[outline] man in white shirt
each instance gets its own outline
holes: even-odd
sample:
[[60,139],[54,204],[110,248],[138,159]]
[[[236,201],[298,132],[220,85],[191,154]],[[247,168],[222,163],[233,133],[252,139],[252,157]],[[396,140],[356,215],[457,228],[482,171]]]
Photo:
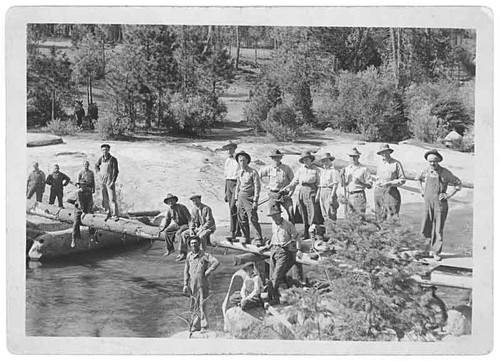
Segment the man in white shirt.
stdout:
[[239,166],[234,156],[235,151],[237,147],[237,143],[230,142],[221,148],[228,151],[228,157],[225,162],[224,168],[225,186],[225,202],[229,204],[230,223],[230,227],[231,237],[234,238],[241,235],[241,233],[238,221],[238,214],[236,202],[235,191],[237,181]]
[[340,179],[340,175],[333,165],[333,160],[336,158],[327,152],[321,156],[320,160],[322,164],[322,168],[320,170],[320,174],[319,191],[316,195],[316,202],[319,203],[322,215],[325,222],[325,224],[328,219],[333,221],[337,220],[337,209],[339,208],[339,204],[337,200],[337,190]]

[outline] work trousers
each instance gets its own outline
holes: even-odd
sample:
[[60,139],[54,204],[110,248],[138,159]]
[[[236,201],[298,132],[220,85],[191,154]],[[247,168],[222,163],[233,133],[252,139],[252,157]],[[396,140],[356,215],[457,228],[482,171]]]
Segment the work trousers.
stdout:
[[299,191],[298,199],[299,205],[299,212],[301,215],[304,225],[304,237],[307,238],[309,237],[309,226],[313,224],[317,224],[322,223],[317,219],[320,217],[320,213],[319,204],[315,200],[317,189],[318,188],[314,187],[306,186],[302,185]]
[[38,188],[34,187],[27,190],[27,199],[31,199],[34,194],[36,194],[36,201],[38,202],[42,202],[43,192],[42,188]]
[[236,306],[240,305],[242,310],[245,311],[254,308],[260,307],[262,306],[262,302],[259,294],[251,298],[243,300],[241,296],[241,292],[240,291],[236,291],[230,296],[229,300],[230,304]]
[[77,197],[79,206],[85,214],[86,213],[92,213],[93,201],[92,191],[84,191],[83,189],[79,189],[77,192]]
[[354,193],[349,193],[348,204],[349,208],[349,212],[362,217],[363,218],[365,217],[366,209],[366,196],[365,191],[362,191]]
[[401,196],[399,190],[395,187],[375,187],[374,192],[374,201],[376,214],[378,222],[381,222],[387,219],[387,217],[398,217],[399,215],[401,203]]
[[102,205],[103,207],[106,211],[108,215],[110,215],[119,216],[117,200],[116,194],[115,185],[112,186],[106,183],[105,184],[101,184],[102,200]]
[[165,234],[166,250],[168,251],[172,251],[175,249],[174,246],[176,239],[179,239],[179,242],[182,243],[182,233],[189,229],[187,224],[181,225],[180,226],[174,222],[170,222],[172,223],[165,229]]
[[284,208],[288,216],[288,220],[293,223],[294,223],[294,218],[293,203],[292,198],[288,195],[280,195],[279,192],[270,191],[268,194],[269,200],[269,210],[273,209],[273,207],[278,207],[279,209]]
[[440,201],[437,197],[433,199],[425,199],[425,206],[424,217],[422,225],[422,234],[424,237],[429,239],[430,250],[437,254],[441,253],[443,245],[443,233],[448,211],[448,200]]
[[[198,236],[200,238],[201,242],[200,248],[204,251],[207,251],[207,245],[210,245],[210,237],[213,232],[209,229],[207,229],[200,231],[195,229],[194,234]],[[191,233],[189,229],[185,230],[185,232],[184,230],[180,239],[181,241],[179,247],[179,252],[182,253],[187,254],[189,246],[190,233]]]
[[285,281],[285,277],[288,272],[295,264],[295,260],[296,256],[295,252],[289,250],[278,246],[274,246],[271,250],[270,261],[270,273],[271,289],[269,293],[271,298],[275,299],[279,299],[279,295],[278,288],[281,283]]
[[202,328],[208,328],[208,321],[206,316],[207,300],[209,293],[208,287],[200,287],[198,290],[194,291],[190,289],[190,309],[193,315],[191,325],[191,331],[196,331]]
[[81,222],[82,210],[75,208],[73,215],[72,237],[73,242],[77,239],[81,238],[81,234],[80,229]]
[[238,219],[244,236],[247,242],[250,242],[250,232],[249,221],[251,222],[257,234],[257,239],[262,239],[262,233],[258,218],[257,209],[252,208],[253,200],[253,195],[247,195],[241,192],[238,196],[237,209],[238,207]]
[[337,209],[339,208],[339,204],[337,200],[337,196],[334,194],[333,202],[331,196],[332,188],[324,187],[320,187],[320,207],[323,218],[325,221],[328,219],[335,221],[337,220]]
[[238,214],[236,198],[235,192],[237,180],[226,179],[225,186],[225,197],[229,206],[230,224],[230,233],[234,234],[241,230],[240,229],[238,221]]
[[62,208],[63,206],[63,189],[50,188],[49,199],[49,203],[50,205],[54,204],[56,197],[58,201],[58,206]]

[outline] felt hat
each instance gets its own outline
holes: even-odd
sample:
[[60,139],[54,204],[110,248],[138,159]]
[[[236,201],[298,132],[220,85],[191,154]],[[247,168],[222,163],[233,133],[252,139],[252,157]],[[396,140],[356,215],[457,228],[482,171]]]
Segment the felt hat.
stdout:
[[424,157],[427,161],[427,157],[432,154],[437,156],[439,158],[439,162],[441,162],[443,159],[442,155],[435,149],[431,149],[424,154]]
[[269,157],[273,158],[278,157],[283,157],[283,154],[278,150],[280,149],[276,149],[274,150],[270,153]]
[[108,144],[103,144],[102,143],[101,148],[107,148],[109,150],[110,149],[110,145]]
[[354,156],[358,156],[358,158],[361,154],[356,147],[353,147],[347,154],[352,157]]
[[189,199],[192,200],[196,198],[200,198],[201,200],[201,195],[197,194],[194,194],[190,196]]
[[243,156],[247,157],[248,163],[252,162],[251,161],[251,158],[249,154],[244,151],[241,151],[235,155],[235,160],[238,161],[239,157],[243,155]]
[[163,201],[166,205],[168,203],[166,202],[170,199],[175,199],[175,203],[176,202],[178,201],[178,197],[173,195],[170,193],[168,193],[166,197],[165,197]]
[[330,159],[332,161],[336,158],[329,153],[330,152],[326,152],[324,153],[323,153],[319,159],[321,161],[325,159]]
[[269,213],[266,215],[270,217],[271,216],[277,214],[281,214],[282,212],[280,208],[275,206],[272,206],[271,208],[270,206]]
[[376,153],[380,155],[385,152],[390,152],[390,153],[394,152],[394,150],[390,148],[389,144],[382,144],[379,149],[380,150]]
[[250,262],[245,262],[247,263],[243,264],[241,268],[244,269],[248,268],[249,267],[255,268],[255,263],[251,261],[248,261]]
[[193,236],[189,238],[189,243],[190,245],[192,241],[197,241],[200,245],[201,241],[200,237],[196,236]]
[[223,150],[227,150],[231,148],[232,148],[236,149],[238,145],[235,143],[231,141],[230,141],[222,147]]
[[305,158],[310,158],[312,162],[313,161],[315,160],[315,156],[310,153],[312,152],[308,151],[302,151],[299,160],[299,162],[302,163]]

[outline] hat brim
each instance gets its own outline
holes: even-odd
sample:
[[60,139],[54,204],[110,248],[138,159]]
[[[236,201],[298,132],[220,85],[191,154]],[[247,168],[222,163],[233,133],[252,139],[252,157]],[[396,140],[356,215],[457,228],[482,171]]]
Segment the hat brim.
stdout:
[[281,211],[273,211],[275,212],[271,212],[266,215],[269,217],[270,217],[274,215],[280,214],[283,212]]
[[310,158],[312,162],[315,160],[315,156],[311,155],[306,156],[302,157],[299,160],[300,163],[305,163],[302,161],[306,158]]
[[348,153],[348,156],[353,157],[360,157],[361,153],[353,154],[355,153]]
[[283,156],[283,154],[273,154],[268,157],[275,158],[282,158]]
[[201,195],[194,195],[189,198],[191,200],[198,198],[201,199]]
[[429,151],[424,154],[424,159],[427,160],[428,156],[431,155],[435,155],[439,158],[439,162],[441,162],[443,159],[443,157],[439,152],[435,151]]
[[381,150],[376,153],[380,155],[387,152],[392,153],[394,152],[394,150],[390,148],[382,150]]
[[249,153],[237,153],[235,156],[236,161],[238,161],[240,156],[245,156],[247,158],[248,162],[248,164],[251,163],[251,159],[250,155],[247,154]]
[[241,268],[244,269],[245,269],[249,267],[255,268],[255,266],[254,262],[245,262],[247,263],[243,264]]
[[319,161],[322,161],[328,159],[331,161],[332,161],[336,158],[332,156],[333,157],[328,157],[320,158]]
[[166,204],[167,204],[167,201],[171,199],[175,199],[176,203],[178,201],[178,197],[176,196],[171,196],[173,197],[164,198],[163,202]]
[[225,145],[221,148],[224,150],[233,149],[231,148],[235,149],[239,146],[238,145],[234,143],[229,143]]

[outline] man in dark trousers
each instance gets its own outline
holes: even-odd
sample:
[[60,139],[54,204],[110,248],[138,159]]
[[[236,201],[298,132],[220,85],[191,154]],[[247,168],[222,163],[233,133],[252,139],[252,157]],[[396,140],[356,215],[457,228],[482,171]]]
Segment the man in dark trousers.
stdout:
[[77,127],[82,127],[82,122],[85,115],[85,112],[83,106],[83,101],[76,101],[75,112],[74,112],[76,117],[77,123]]
[[[429,240],[430,254],[437,262],[442,260],[441,253],[443,245],[443,231],[448,212],[448,199],[461,189],[461,181],[450,171],[439,164],[443,159],[442,155],[436,150],[429,150],[424,154],[424,158],[428,161],[429,167],[423,170],[418,179],[425,204],[424,216],[422,224],[422,235]],[[448,194],[448,185],[452,186],[451,190]]]
[[210,245],[210,236],[215,232],[216,228],[215,222],[211,208],[205,204],[201,202],[201,195],[196,194],[189,197],[193,204],[193,208],[191,210],[191,219],[189,223],[189,229],[182,233],[180,248],[180,253],[186,255],[189,244],[189,239],[194,236],[200,237],[201,242],[201,247],[205,252],[207,249],[207,245]]
[[231,239],[242,235],[238,221],[238,214],[235,195],[239,166],[239,165],[234,156],[235,151],[237,147],[237,143],[230,142],[221,148],[228,151],[228,158],[226,158],[224,166],[225,188],[225,202],[229,204],[230,225]]
[[102,155],[98,160],[95,166],[96,172],[99,176],[101,185],[102,199],[102,206],[107,212],[107,219],[109,219],[113,213],[115,221],[119,219],[119,215],[116,194],[116,180],[119,172],[117,159],[110,154],[110,145],[104,143],[101,147]]
[[92,213],[93,199],[93,193],[95,193],[95,181],[94,174],[89,168],[89,161],[84,161],[83,165],[84,169],[78,174],[77,182],[76,184],[79,188],[77,192],[77,197],[81,210],[85,213]]
[[[184,231],[188,230],[189,223],[191,220],[191,215],[186,206],[178,203],[178,197],[170,193],[169,192],[163,202],[169,206],[162,221],[158,229],[160,233],[166,230],[166,234],[165,238],[166,244],[166,252],[163,256],[167,256],[174,252],[174,243],[176,238],[180,240]],[[185,259],[186,255],[180,252],[176,260],[179,261]]]
[[27,199],[31,199],[34,193],[36,196],[36,202],[42,202],[43,194],[45,190],[46,178],[44,172],[39,169],[39,165],[37,162],[33,162],[32,166],[34,170],[29,174],[27,182]]
[[57,196],[58,202],[58,206],[62,208],[63,206],[63,188],[69,184],[70,180],[68,176],[63,173],[59,171],[59,167],[56,163],[53,168],[53,172],[48,176],[46,180],[46,184],[50,185],[49,204],[53,205],[55,200]]

